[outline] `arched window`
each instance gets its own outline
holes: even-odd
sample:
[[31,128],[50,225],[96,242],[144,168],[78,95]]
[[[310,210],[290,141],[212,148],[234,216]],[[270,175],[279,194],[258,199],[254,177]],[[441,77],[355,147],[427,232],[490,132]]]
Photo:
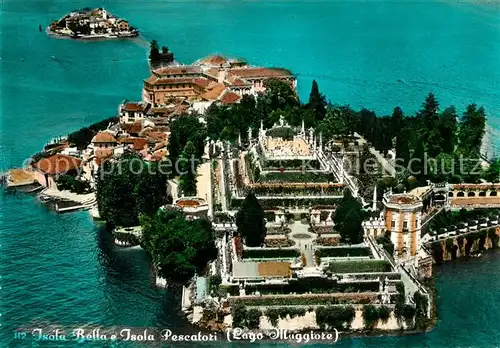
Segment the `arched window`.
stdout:
[[472,192],[468,192],[467,196],[470,197],[475,197],[475,192],[471,191]]
[[435,195],[434,199],[437,201],[443,201],[445,200],[445,196],[441,194],[436,194],[438,195]]
[[448,194],[448,197],[454,197],[454,194],[451,190]]
[[482,191],[480,192],[479,193],[480,198],[481,197],[485,197],[486,195],[486,191]]
[[464,197],[465,196],[464,192],[461,191],[457,193],[457,197]]
[[497,196],[497,191],[491,191],[490,194],[490,196]]

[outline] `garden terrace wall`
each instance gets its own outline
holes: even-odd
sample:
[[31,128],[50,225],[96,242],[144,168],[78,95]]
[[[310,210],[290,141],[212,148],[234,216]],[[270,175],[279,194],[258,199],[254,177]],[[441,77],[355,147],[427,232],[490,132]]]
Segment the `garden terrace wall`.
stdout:
[[297,135],[297,132],[293,128],[285,126],[281,127],[277,127],[266,130],[266,136],[274,138],[281,138],[285,140],[293,140],[295,135]]
[[285,235],[291,232],[291,229],[285,226],[286,227],[276,226],[269,226],[271,227],[266,227],[267,231],[267,235]]
[[266,248],[264,249],[244,249],[242,257],[244,259],[269,259],[290,258],[296,258],[300,256],[300,252],[295,249],[274,249]]
[[384,260],[362,260],[358,261],[338,261],[330,262],[328,266],[328,270],[333,273],[359,273],[382,272],[391,272],[392,268],[390,263]]
[[301,169],[310,170],[317,170],[321,169],[321,163],[317,160],[305,160],[295,159],[293,160],[264,160],[262,163],[262,168],[267,171],[272,170],[280,170],[282,167],[286,170],[303,170]]
[[254,294],[257,290],[261,295],[270,295],[293,294],[305,294],[310,293],[317,294],[340,293],[367,293],[378,292],[380,284],[378,280],[366,281],[358,282],[340,283],[333,279],[325,278],[303,278],[299,279],[291,279],[287,284],[271,284],[267,283],[246,285],[245,290],[248,295]]
[[327,184],[323,185],[318,185],[303,183],[305,184],[299,184],[295,183],[291,184],[283,183],[277,184],[254,184],[250,185],[255,195],[259,196],[288,195],[300,196],[315,195],[324,196],[322,195],[331,196],[342,196],[343,192],[343,187],[336,186]]
[[313,182],[320,183],[336,182],[335,177],[333,173],[325,172],[290,172],[285,171],[281,172],[269,172],[265,174],[261,174],[259,181],[262,182],[282,182],[305,183],[309,183]]
[[342,276],[342,280],[375,280],[387,278],[389,280],[401,280],[401,274],[396,272],[373,272],[369,273],[343,273]]
[[238,296],[229,298],[231,305],[240,304],[247,306],[295,306],[302,305],[306,306],[311,305],[317,305],[322,306],[340,304],[372,304],[378,301],[378,293],[336,293],[334,294],[318,294],[312,295],[308,294],[296,295],[271,295],[249,296]]

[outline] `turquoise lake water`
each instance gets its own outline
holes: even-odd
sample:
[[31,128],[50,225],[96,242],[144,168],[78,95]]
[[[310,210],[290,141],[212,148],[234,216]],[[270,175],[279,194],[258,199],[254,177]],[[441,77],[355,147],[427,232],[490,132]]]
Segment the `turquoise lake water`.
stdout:
[[[321,90],[333,102],[374,109],[379,114],[387,114],[398,104],[408,113],[415,112],[428,92],[434,92],[443,106],[454,104],[461,110],[471,101],[484,106],[488,112],[494,149],[500,144],[497,132],[500,127],[500,10],[498,3],[479,3],[379,1],[173,1],[115,0],[99,1],[3,0],[1,11],[2,114],[0,132],[0,170],[21,165],[30,154],[39,150],[48,139],[115,114],[121,99],[140,99],[142,80],[148,76],[146,60],[149,39],[156,39],[171,49],[178,60],[187,63],[214,52],[247,58],[251,63],[289,68],[298,75],[300,97],[307,98],[312,78],[317,79]],[[147,256],[139,250],[122,250],[112,246],[109,236],[94,225],[87,212],[59,215],[52,213],[30,196],[4,196],[0,203],[1,347],[32,347],[31,341],[14,340],[13,330],[20,327],[78,326],[88,323],[108,328],[128,326],[171,328],[181,332],[186,326],[178,312],[178,299],[171,294],[153,289]],[[438,306],[440,322],[430,333],[399,337],[345,339],[336,345],[343,347],[491,347],[500,345],[500,256],[497,252],[469,262],[442,266],[437,269]],[[44,25],[73,9],[86,6],[104,6],[113,13],[126,18],[141,30],[142,38],[128,41],[82,42],[49,38],[38,30],[38,24]],[[39,347],[77,347],[78,343],[40,342]],[[83,346],[107,347],[112,345],[100,342]],[[262,342],[261,346],[287,346]]]

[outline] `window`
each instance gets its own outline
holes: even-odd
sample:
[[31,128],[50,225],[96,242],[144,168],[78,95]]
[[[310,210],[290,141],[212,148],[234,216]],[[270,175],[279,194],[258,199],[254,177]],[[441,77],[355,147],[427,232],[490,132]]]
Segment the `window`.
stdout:
[[391,227],[394,228],[395,228],[396,223],[394,222],[396,221],[392,221],[391,223]]
[[403,230],[407,230],[408,228],[408,223],[409,222],[405,221],[403,223]]

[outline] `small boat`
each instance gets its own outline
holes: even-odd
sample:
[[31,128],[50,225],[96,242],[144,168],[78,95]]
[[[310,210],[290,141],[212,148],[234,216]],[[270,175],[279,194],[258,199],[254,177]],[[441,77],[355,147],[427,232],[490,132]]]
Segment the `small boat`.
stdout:
[[52,199],[51,197],[43,195],[42,194],[39,198],[39,200],[43,203],[47,203],[51,201]]
[[42,32],[42,27],[43,26],[39,25],[39,32]]

